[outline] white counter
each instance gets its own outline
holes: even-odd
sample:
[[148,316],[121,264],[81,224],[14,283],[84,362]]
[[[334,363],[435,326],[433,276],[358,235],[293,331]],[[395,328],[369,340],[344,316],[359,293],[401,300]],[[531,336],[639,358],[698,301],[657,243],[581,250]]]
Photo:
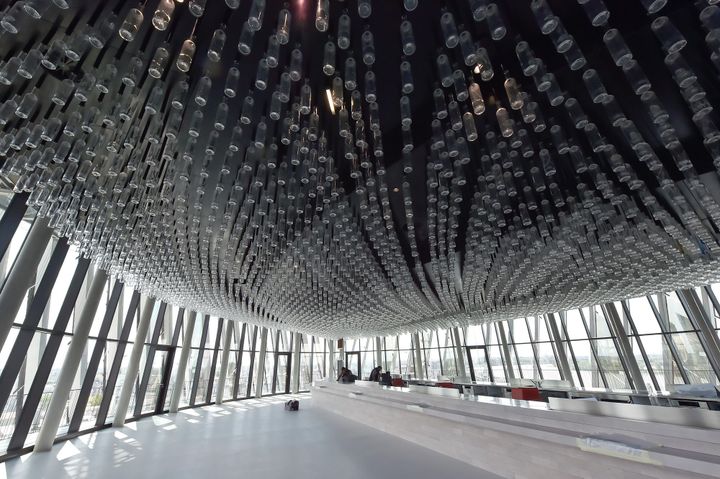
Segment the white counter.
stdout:
[[472,398],[448,398],[410,391],[406,388],[385,388],[323,383],[313,388],[314,404],[355,420],[506,477],[644,477],[665,478],[720,477],[720,430],[667,424],[552,410],[547,403],[480,396]]

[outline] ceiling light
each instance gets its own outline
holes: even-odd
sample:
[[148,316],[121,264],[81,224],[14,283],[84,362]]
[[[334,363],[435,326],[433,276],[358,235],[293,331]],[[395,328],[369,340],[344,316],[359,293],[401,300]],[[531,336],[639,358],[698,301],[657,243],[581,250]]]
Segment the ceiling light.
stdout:
[[330,89],[326,89],[326,96],[328,104],[329,107],[332,114],[335,115],[335,107],[332,92]]

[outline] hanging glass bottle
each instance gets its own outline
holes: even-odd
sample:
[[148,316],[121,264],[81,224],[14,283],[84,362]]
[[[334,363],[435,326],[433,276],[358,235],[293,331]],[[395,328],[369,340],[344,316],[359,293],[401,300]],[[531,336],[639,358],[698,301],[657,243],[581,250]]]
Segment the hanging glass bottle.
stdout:
[[158,30],[162,31],[166,30],[172,18],[175,6],[174,0],[161,0],[153,16],[152,21],[153,26]]
[[210,45],[207,52],[208,59],[213,62],[219,62],[221,59],[222,51],[224,47],[225,43],[227,37],[225,31],[225,26],[221,24],[220,28],[216,29],[214,32],[210,42]]
[[500,102],[497,103],[498,107],[496,112],[496,116],[499,128],[503,137],[508,138],[512,136],[514,132],[512,122],[509,113],[506,108],[502,106]]
[[327,31],[329,22],[329,12],[330,4],[329,0],[317,0],[317,6],[315,20],[315,26],[318,31],[323,32]]
[[182,45],[180,52],[176,61],[176,66],[180,71],[185,73],[189,71],[192,64],[194,55],[196,51],[196,46],[194,36],[185,40]]
[[143,13],[141,8],[132,8],[126,16],[119,30],[119,36],[124,40],[129,42],[133,41],[142,24],[144,18]]
[[504,82],[504,86],[510,105],[513,110],[520,110],[523,105],[522,92],[519,87],[516,80],[512,77],[508,76]]
[[167,44],[163,43],[156,51],[152,59],[148,68],[148,74],[152,77],[157,79],[161,78],[168,64],[170,55]]
[[350,47],[350,36],[351,20],[349,16],[344,12],[338,19],[338,23],[337,44],[339,48],[344,50]]

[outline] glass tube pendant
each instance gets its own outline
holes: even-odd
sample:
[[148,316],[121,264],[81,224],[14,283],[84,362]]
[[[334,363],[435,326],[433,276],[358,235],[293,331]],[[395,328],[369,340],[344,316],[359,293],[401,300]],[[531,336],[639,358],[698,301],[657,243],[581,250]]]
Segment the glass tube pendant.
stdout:
[[418,0],[403,0],[403,4],[405,9],[408,11],[413,11],[417,8],[418,4]]
[[176,67],[182,72],[188,72],[192,64],[193,58],[196,51],[196,46],[195,42],[193,38],[189,38],[184,41],[177,59],[176,63]]
[[325,43],[324,52],[323,70],[324,74],[329,76],[334,74],[335,70],[335,53],[336,51],[334,42],[330,41]]
[[316,29],[321,32],[327,31],[329,22],[329,0],[318,0],[316,12],[315,23]]
[[512,77],[507,77],[504,83],[505,90],[509,100],[511,108],[514,110],[519,110],[522,108],[524,101],[523,103],[522,93],[518,85],[516,80]]
[[198,18],[201,17],[204,13],[207,0],[190,0],[188,4],[188,8],[190,12],[193,16]]
[[363,19],[369,18],[372,12],[371,0],[358,0],[358,6],[357,4],[358,12],[358,16]]
[[469,95],[474,114],[478,116],[482,115],[485,111],[485,104],[480,87],[477,83],[473,81],[468,88]]
[[223,49],[225,44],[226,38],[226,34],[224,30],[224,26],[220,26],[222,27],[215,30],[208,49],[207,56],[209,60],[216,63],[220,61]]
[[340,49],[345,49],[349,48],[350,44],[350,37],[351,19],[347,14],[343,13],[338,19],[337,36],[337,44]]
[[278,18],[278,22],[276,34],[278,39],[278,42],[282,45],[287,44],[289,40],[290,30],[291,14],[287,8],[283,8],[279,13]]
[[162,76],[167,66],[169,59],[170,54],[167,45],[163,44],[157,49],[153,58],[150,63],[148,70],[148,74],[152,77],[157,79]]
[[152,21],[153,26],[158,30],[162,31],[166,30],[172,18],[173,12],[174,12],[175,4],[173,0],[161,0],[153,16]]
[[129,42],[133,41],[142,24],[144,18],[142,10],[138,8],[132,8],[126,16],[124,21],[119,30],[119,36],[124,40]]
[[503,137],[508,138],[512,136],[514,132],[513,129],[512,121],[506,108],[504,107],[498,102],[498,108],[496,112],[496,116],[501,133]]

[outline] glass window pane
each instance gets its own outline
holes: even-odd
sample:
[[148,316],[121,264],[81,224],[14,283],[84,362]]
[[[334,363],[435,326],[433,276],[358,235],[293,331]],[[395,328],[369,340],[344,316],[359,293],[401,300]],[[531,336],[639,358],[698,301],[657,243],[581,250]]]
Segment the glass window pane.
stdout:
[[436,379],[442,375],[439,350],[433,347],[424,349],[424,354],[425,366],[427,373],[427,379]]
[[[503,361],[501,355],[500,347],[496,345],[487,346],[488,355],[493,374],[493,378],[495,382],[507,382],[503,365]],[[477,378],[477,371],[476,376]]]
[[324,379],[327,373],[327,366],[328,358],[326,341],[322,339],[313,337],[316,342],[314,348],[313,371],[313,380],[318,381]]
[[597,368],[597,365],[592,354],[590,343],[588,340],[574,340],[571,344],[583,382],[586,387],[604,387]]
[[[720,329],[720,312],[713,306],[713,314],[714,326],[716,329]],[[717,300],[720,301],[720,283],[712,284],[709,286],[711,290]]]
[[[472,368],[475,376],[475,380],[479,382],[491,382],[491,376],[484,348],[468,348],[468,352]],[[496,381],[503,382],[502,376],[493,378]]]
[[520,363],[520,367],[522,370],[522,377],[528,379],[541,379],[535,363],[533,349],[531,344],[516,344],[515,347]]
[[197,394],[195,400],[195,404],[202,404],[206,402],[207,389],[209,384],[212,360],[214,351],[211,349],[206,349],[203,353],[197,390]]
[[407,377],[415,377],[414,360],[414,355],[412,350],[401,350],[400,353],[401,362],[400,365],[400,373]]
[[[174,354],[172,367],[168,385],[163,409],[169,409],[172,395],[173,395],[177,380],[180,358],[181,354],[179,349],[177,349]],[[231,358],[229,364],[232,364],[232,370],[228,367],[228,375],[234,374],[235,360],[235,352],[231,353]],[[230,379],[230,392],[224,397],[228,398],[232,397],[232,379]]]
[[538,358],[544,379],[561,379],[554,352],[551,342],[538,342],[536,346]]
[[690,331],[694,330],[693,326],[688,317],[687,314],[675,292],[664,293],[667,303],[667,307],[670,332],[685,331]]
[[300,382],[299,389],[302,391],[309,390],[311,385],[313,381],[313,371],[309,368],[311,368],[311,353],[302,353],[300,356],[301,365],[300,363]]
[[239,380],[238,393],[238,397],[241,398],[246,397],[247,393],[247,387],[249,379],[249,372],[251,360],[251,356],[253,353],[247,351],[243,351],[242,354]]
[[714,373],[704,350],[696,333],[674,333],[672,337],[678,351],[679,358],[686,370],[691,384],[710,383],[717,384],[718,380]]
[[[587,333],[581,316],[579,310],[575,309],[569,310],[565,313],[566,318],[565,323],[568,337],[572,340],[579,339],[587,339]],[[558,323],[558,330],[562,331],[561,325]],[[554,315],[556,319],[561,315]],[[587,312],[586,308],[585,312]]]
[[424,348],[428,348],[436,346],[436,331],[423,331],[419,333],[423,349]]
[[32,224],[32,220],[22,220],[13,235],[12,239],[6,253],[0,262],[0,284],[4,283],[6,277],[9,273],[22,245],[23,244]]
[[609,338],[613,336],[610,330],[607,322],[601,307],[597,306],[594,307],[595,315],[594,320],[592,316],[586,317],[591,334],[593,338]]
[[438,343],[439,347],[449,347],[454,345],[454,341],[453,337],[452,330],[448,329],[437,329]]
[[386,364],[386,368],[393,374],[401,374],[400,361],[400,357],[397,349],[392,349],[387,349],[385,352],[386,356],[385,358]]
[[599,339],[592,341],[595,345],[600,366],[604,373],[610,389],[624,389],[630,386],[628,381],[621,361],[614,343],[613,339]]
[[[211,316],[209,319],[208,327],[208,331],[205,344],[206,348],[214,348],[216,340],[219,321],[217,317]],[[270,342],[269,337],[268,339],[268,345]]]
[[173,308],[168,304],[165,309],[164,315],[157,319],[162,322],[160,334],[157,344],[164,345],[171,345],[172,339],[174,328],[174,322],[177,314],[173,315]]
[[512,325],[512,338],[515,343],[525,343],[530,342],[529,331],[526,322],[526,318],[519,318],[512,321],[507,321],[508,325]]
[[442,359],[443,375],[452,377],[458,375],[455,358],[455,349],[451,347],[447,347],[440,350]]
[[496,332],[495,323],[487,323],[483,325],[483,330],[486,344],[499,344],[500,342],[497,337]]
[[202,337],[203,325],[205,320],[203,315],[198,314],[195,321],[191,343],[191,347],[195,348],[199,347]]
[[411,335],[409,334],[403,334],[398,336],[398,339],[399,349],[404,350],[411,349]]
[[103,319],[104,317],[111,291],[111,282],[109,279],[105,284],[102,295],[101,294],[101,299],[97,307],[91,327],[89,335],[94,338],[97,337],[101,328]]
[[481,325],[472,325],[465,328],[465,344],[468,346],[480,345],[484,345],[485,343]]
[[627,301],[629,311],[638,334],[652,334],[662,332],[659,324],[647,297],[640,297],[638,298],[633,298]]
[[[59,374],[66,357],[68,348],[71,340],[70,336],[64,336],[62,340],[51,369],[49,377],[41,396],[40,401],[27,438],[25,444],[27,446],[34,444],[37,435],[43,422],[49,406],[53,391],[56,385]],[[66,405],[66,412],[68,411]]]
[[191,349],[188,358],[188,362],[186,368],[186,372],[180,396],[179,406],[182,407],[188,406],[192,390],[192,386],[199,350],[197,349]]
[[654,387],[651,376],[646,363],[642,355],[639,345],[637,337],[633,336],[629,336],[628,338],[630,342],[634,358],[639,368],[643,378],[643,383],[645,387],[648,391],[652,391]]
[[[668,384],[680,384],[684,382],[678,370],[678,366],[673,359],[670,348],[662,335],[658,334],[652,335],[643,335],[639,337],[645,350],[652,369],[661,390],[665,390]],[[636,350],[636,343],[632,337],[633,349]],[[640,359],[637,363],[640,364]]]

